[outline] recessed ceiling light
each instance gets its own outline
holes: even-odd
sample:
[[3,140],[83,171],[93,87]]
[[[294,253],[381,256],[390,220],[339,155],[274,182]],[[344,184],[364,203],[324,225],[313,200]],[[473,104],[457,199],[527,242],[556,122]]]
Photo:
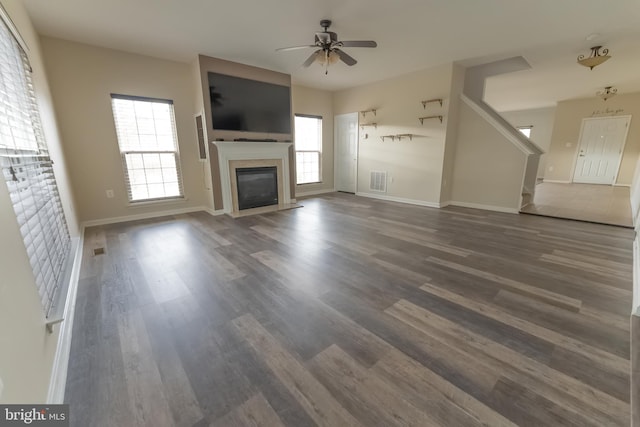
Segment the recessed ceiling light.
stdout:
[[600,35],[599,33],[592,33],[587,36],[585,40],[587,41],[591,41],[596,39],[601,36]]

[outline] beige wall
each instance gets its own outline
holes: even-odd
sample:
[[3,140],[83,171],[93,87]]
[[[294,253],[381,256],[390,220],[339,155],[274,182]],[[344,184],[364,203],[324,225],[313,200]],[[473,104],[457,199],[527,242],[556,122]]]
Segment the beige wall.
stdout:
[[334,127],[333,120],[334,116],[332,103],[333,97],[331,92],[294,85],[292,88],[292,108],[294,114],[304,114],[322,116],[323,120],[322,137],[323,137],[322,150],[322,182],[318,184],[309,184],[297,185],[296,190],[296,195],[334,189]]
[[560,181],[572,181],[572,173],[577,157],[581,125],[584,118],[610,116],[611,113],[603,114],[599,113],[607,110],[615,112],[615,115],[631,115],[632,117],[620,168],[616,183],[623,185],[630,185],[632,181],[635,167],[640,151],[640,93],[619,95],[606,101],[596,97],[559,102],[557,106],[550,147],[547,157],[545,179]]
[[[44,324],[45,320],[32,272],[6,186],[3,180],[0,184],[0,269],[2,276],[0,283],[0,378],[4,385],[0,403],[45,402],[47,394],[54,356],[58,341],[58,327],[53,334],[46,333]],[[33,69],[33,79],[46,139],[54,165],[56,179],[71,235],[77,237],[79,230],[74,210],[73,197],[70,189],[63,152],[58,135],[51,98],[41,55],[38,37],[21,2],[16,0],[0,0],[29,47],[28,55]]]
[[465,103],[461,103],[461,107],[453,178],[452,201],[464,204],[496,208],[517,211],[519,207],[523,175],[526,165],[526,156],[502,134]]
[[450,100],[445,141],[445,147],[443,163],[443,172],[441,186],[440,203],[443,204],[451,200],[452,186],[458,135],[460,115],[461,101],[460,95],[463,93],[466,68],[454,64],[452,70],[452,76]]
[[546,166],[546,159],[550,146],[556,107],[549,107],[536,109],[499,112],[513,127],[526,126],[533,126],[530,138],[539,147],[546,153],[541,156],[537,173],[538,178],[544,177]]
[[[189,64],[192,76],[191,76],[193,87],[193,109],[194,121],[196,115],[202,115],[203,121],[203,128],[207,159],[210,159],[209,148],[208,140],[209,142],[208,130],[206,125],[207,121],[204,105],[200,65],[199,58],[196,58]],[[211,167],[205,167],[203,172],[204,200],[205,206],[211,211],[215,210],[215,206],[212,183],[211,171]],[[222,198],[221,193],[219,189],[219,200]]]
[[[206,204],[204,171],[205,163],[199,161],[194,118],[194,88],[192,68],[187,64],[153,58],[51,38],[42,37],[42,46],[70,172],[78,207],[78,215],[81,221],[99,220],[134,215],[142,215],[169,209],[195,208]],[[170,99],[174,100],[174,106],[185,195],[185,200],[170,202],[130,205],[127,199],[123,168],[118,147],[111,106],[111,93]],[[106,198],[106,189],[114,189],[115,197],[111,199]]]
[[[359,193],[379,195],[369,190],[369,177],[371,171],[387,171],[387,196],[414,201],[439,204],[445,140],[452,71],[452,66],[449,64],[334,93],[333,111],[335,115],[356,112],[373,108],[377,109],[376,117],[369,113],[365,117],[359,115],[360,123],[378,122],[377,130],[369,127],[360,132],[358,160],[358,180],[357,189]],[[380,135],[412,133],[418,135],[411,140],[381,141]],[[444,115],[446,120],[442,124],[437,120],[427,120],[422,126],[417,118],[429,115]],[[420,101],[433,98],[445,98],[444,106],[440,107],[437,103],[430,104],[424,109]],[[364,133],[369,135],[369,139],[364,139]]]

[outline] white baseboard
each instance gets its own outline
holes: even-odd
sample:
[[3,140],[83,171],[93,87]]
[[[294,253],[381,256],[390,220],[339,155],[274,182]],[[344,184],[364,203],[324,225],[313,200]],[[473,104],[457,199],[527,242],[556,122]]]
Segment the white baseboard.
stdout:
[[[548,183],[552,183],[569,184],[573,183],[573,181],[561,180],[552,180],[544,179],[543,182]],[[623,184],[615,183],[610,185],[618,187],[631,187],[631,185],[629,184]]]
[[543,179],[543,182],[546,183],[555,183],[568,184],[572,183],[572,181],[566,180],[555,180]]
[[381,200],[390,201],[427,207],[438,208],[442,207],[439,202],[431,202],[419,200],[390,196],[383,194],[376,194],[370,193],[356,192],[356,195],[359,196],[377,199]]
[[183,208],[160,211],[116,217],[85,221],[82,225],[83,227],[87,227],[111,224],[146,219],[167,216],[184,214],[193,212],[204,211],[209,211],[207,207],[201,206],[196,206],[198,207]]
[[517,209],[499,206],[474,203],[455,201],[448,201],[447,205],[463,207],[468,208],[478,209],[492,211],[507,213],[518,214],[519,210]]
[[83,225],[79,238],[73,260],[63,315],[64,320],[60,326],[58,341],[54,358],[47,397],[47,403],[54,404],[62,404],[64,400],[68,366],[70,353],[76,301],[83,251],[85,229]]
[[336,192],[336,190],[334,189],[322,189],[320,190],[316,190],[304,192],[296,192],[296,197],[302,197],[316,195],[329,193]]

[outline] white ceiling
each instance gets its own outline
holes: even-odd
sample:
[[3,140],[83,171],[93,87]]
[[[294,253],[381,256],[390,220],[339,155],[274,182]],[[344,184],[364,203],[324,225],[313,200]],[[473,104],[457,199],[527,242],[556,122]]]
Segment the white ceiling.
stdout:
[[[198,53],[292,74],[294,83],[335,91],[454,61],[472,64],[519,55],[523,56],[534,66],[531,70],[493,78],[487,84],[487,98],[499,111],[547,106],[563,99],[589,96],[605,85],[616,85],[621,92],[640,91],[640,0],[258,0],[23,0],[40,34],[106,47],[185,62],[193,61]],[[322,18],[333,19],[332,29],[343,40],[373,39],[379,43],[376,49],[344,48],[360,62],[351,68],[341,63],[330,68],[328,76],[317,63],[305,70],[299,66],[313,50],[274,52],[279,47],[311,43]],[[611,50],[612,60],[591,71],[574,63],[578,53],[589,53],[589,46],[602,43]],[[594,33],[599,35],[589,41],[585,38]]]

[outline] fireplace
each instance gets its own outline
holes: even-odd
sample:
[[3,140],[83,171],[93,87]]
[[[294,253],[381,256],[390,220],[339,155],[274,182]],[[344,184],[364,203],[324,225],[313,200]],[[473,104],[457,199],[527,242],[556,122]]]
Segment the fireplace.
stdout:
[[240,210],[250,209],[265,206],[278,205],[278,190],[277,167],[273,166],[267,167],[258,167],[236,168],[238,208]]
[[[289,161],[293,156],[292,143],[287,143],[236,141],[212,141],[209,146],[211,158],[212,183],[214,206],[234,218],[238,217],[299,207],[291,197],[294,193],[293,189],[292,172]],[[218,199],[222,198],[222,203],[216,200],[215,188],[220,190]],[[249,172],[247,177],[243,171]],[[219,176],[219,181],[213,179]]]

